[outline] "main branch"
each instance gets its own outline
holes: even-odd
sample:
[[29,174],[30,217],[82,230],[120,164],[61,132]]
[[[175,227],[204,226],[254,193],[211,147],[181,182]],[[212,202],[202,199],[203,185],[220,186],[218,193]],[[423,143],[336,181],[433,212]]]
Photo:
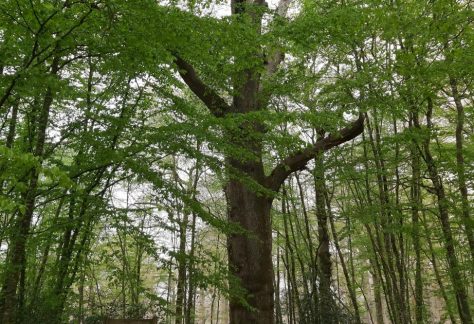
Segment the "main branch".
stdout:
[[301,170],[305,167],[310,160],[314,158],[317,153],[324,151],[353,139],[363,132],[364,126],[364,118],[363,114],[360,114],[358,119],[346,127],[335,133],[333,133],[322,139],[317,141],[314,145],[303,150],[295,153],[289,156],[276,166],[268,177],[266,182],[269,188],[275,191],[278,191],[281,185],[290,174],[296,171]]
[[[284,59],[285,55],[280,49],[270,55],[267,59],[268,63],[266,65],[266,71],[268,75],[272,75],[277,71],[279,66]],[[288,12],[289,7],[292,1],[293,0],[280,0],[275,11],[276,16],[279,17],[286,17]]]
[[216,91],[215,91],[204,83],[199,77],[193,66],[179,56],[178,55],[174,55],[176,59],[175,62],[178,68],[179,73],[181,77],[191,90],[208,108],[214,116],[219,117],[223,117],[226,112],[230,111],[230,107],[225,101],[225,100],[218,95]]

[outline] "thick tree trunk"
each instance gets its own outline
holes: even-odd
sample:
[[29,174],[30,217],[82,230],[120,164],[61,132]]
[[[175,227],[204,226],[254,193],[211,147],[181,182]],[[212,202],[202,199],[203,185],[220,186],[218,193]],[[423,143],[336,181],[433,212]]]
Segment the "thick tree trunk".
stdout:
[[[225,188],[228,211],[228,218],[231,223],[237,224],[246,232],[242,233],[233,233],[228,236],[228,249],[229,265],[231,273],[240,280],[240,285],[246,292],[245,303],[235,298],[230,301],[230,324],[248,323],[273,324],[274,320],[273,308],[274,304],[273,270],[272,257],[272,234],[270,213],[274,194],[279,188],[288,175],[303,168],[317,153],[329,149],[353,138],[363,131],[363,117],[340,131],[335,135],[330,135],[309,148],[287,158],[273,170],[270,176],[266,177],[263,170],[261,143],[253,137],[263,132],[263,126],[256,122],[241,124],[237,133],[229,131],[233,144],[246,150],[255,156],[251,159],[243,160],[228,157],[227,162],[230,179]],[[243,113],[255,110],[256,104],[255,97],[256,85],[250,76],[241,97],[234,98],[234,109]],[[252,135],[246,136],[247,131]],[[259,184],[263,188],[257,188]],[[270,195],[267,191],[273,191]]]
[[273,310],[274,304],[273,297],[274,293],[273,280],[272,247],[272,235],[270,217],[271,199],[256,193],[240,182],[232,180],[226,185],[226,192],[228,203],[228,215],[230,222],[238,224],[249,233],[242,234],[231,234],[228,238],[228,255],[231,272],[239,279],[241,286],[246,290],[248,307],[234,299],[230,301],[230,324],[239,324],[255,323],[264,324],[274,324],[274,318]]

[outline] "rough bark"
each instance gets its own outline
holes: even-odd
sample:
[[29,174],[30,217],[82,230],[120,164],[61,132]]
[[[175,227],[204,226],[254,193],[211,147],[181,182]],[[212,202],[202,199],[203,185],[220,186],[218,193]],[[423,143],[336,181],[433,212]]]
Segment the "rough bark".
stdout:
[[235,300],[230,300],[230,324],[237,324],[253,323],[270,324],[274,323],[273,310],[274,306],[273,297],[274,293],[273,280],[272,247],[271,227],[270,218],[271,199],[264,197],[260,197],[254,192],[238,181],[232,180],[226,185],[226,191],[228,202],[228,212],[229,220],[240,225],[249,234],[231,234],[228,238],[228,255],[231,272],[239,279],[242,286],[247,291],[247,301],[252,310]]

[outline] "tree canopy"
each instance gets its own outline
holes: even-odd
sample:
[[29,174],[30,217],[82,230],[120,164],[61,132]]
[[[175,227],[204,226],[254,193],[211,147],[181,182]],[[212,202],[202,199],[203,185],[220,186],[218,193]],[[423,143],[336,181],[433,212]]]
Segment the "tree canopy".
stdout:
[[474,122],[473,97],[474,63],[474,7],[468,0],[312,0],[157,1],[153,0],[3,0],[0,11],[0,323],[101,323],[108,318],[138,319],[156,317],[159,323],[380,323],[473,323],[474,279]]

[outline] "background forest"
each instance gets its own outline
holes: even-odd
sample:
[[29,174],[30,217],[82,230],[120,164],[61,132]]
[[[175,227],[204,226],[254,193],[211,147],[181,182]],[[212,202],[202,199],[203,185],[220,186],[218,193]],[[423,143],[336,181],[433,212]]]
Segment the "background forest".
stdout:
[[158,318],[158,323],[263,323],[358,323],[473,323],[474,301],[474,5],[471,0],[288,0],[267,3],[262,0],[162,0],[2,0],[0,8],[0,323],[103,323],[105,318]]

